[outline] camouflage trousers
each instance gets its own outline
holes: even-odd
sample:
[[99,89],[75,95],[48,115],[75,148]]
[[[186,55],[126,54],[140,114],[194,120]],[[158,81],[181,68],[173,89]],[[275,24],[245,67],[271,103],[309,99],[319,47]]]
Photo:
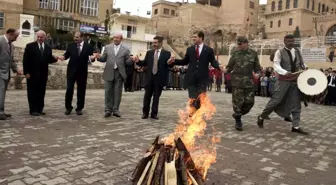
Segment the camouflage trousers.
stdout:
[[234,118],[239,118],[243,115],[244,115],[250,112],[250,111],[254,105],[255,99],[255,90],[252,86],[252,88],[233,88],[232,95],[232,101],[234,114],[233,115]]

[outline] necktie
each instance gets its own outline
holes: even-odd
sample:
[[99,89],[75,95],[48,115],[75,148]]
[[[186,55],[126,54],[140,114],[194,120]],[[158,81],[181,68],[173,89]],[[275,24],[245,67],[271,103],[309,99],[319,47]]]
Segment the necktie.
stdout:
[[42,44],[40,44],[40,49],[39,47],[41,54],[42,56],[44,51],[44,50],[42,46]]
[[200,56],[199,49],[199,45],[196,45],[196,55],[198,61]]
[[78,56],[80,56],[81,52],[81,44],[77,44]]
[[158,50],[156,50],[154,56],[154,60],[152,72],[154,75],[157,73],[158,69],[158,52],[159,54]]

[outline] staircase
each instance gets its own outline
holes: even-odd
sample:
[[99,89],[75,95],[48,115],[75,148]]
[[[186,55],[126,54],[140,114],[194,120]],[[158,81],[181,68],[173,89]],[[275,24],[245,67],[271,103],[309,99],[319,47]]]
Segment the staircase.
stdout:
[[176,59],[182,59],[180,55],[179,57],[179,54],[168,44],[166,40],[163,40],[163,48],[168,51],[172,53],[172,55],[174,55]]

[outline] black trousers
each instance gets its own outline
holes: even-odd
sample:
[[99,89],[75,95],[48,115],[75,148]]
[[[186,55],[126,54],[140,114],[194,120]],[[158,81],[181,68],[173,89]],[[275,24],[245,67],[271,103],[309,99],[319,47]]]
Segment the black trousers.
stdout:
[[44,101],[46,89],[47,79],[47,77],[42,77],[36,78],[32,77],[29,79],[27,79],[27,89],[28,101],[29,105],[30,113],[35,112],[37,112],[38,113],[43,111],[44,107]]
[[191,103],[191,106],[195,108],[196,110],[200,108],[201,104],[199,97],[202,93],[206,93],[207,89],[207,84],[205,83],[198,83],[196,80],[194,85],[188,85],[187,89],[188,89],[189,98],[194,99]]
[[133,89],[133,73],[129,73],[131,74],[127,74],[127,78],[126,79],[124,87],[125,85],[125,91],[132,91]]
[[65,98],[65,108],[68,110],[73,110],[72,103],[74,91],[74,87],[75,83],[77,84],[77,106],[76,110],[81,110],[84,108],[85,100],[86,89],[87,79],[87,72],[85,73],[77,73],[73,75],[68,75],[67,80],[67,86]]
[[158,112],[159,102],[160,97],[162,93],[163,87],[159,82],[159,80],[157,76],[152,74],[152,76],[150,80],[148,82],[147,86],[145,87],[145,91],[143,103],[143,114],[145,115],[149,115],[151,99],[153,98],[152,107],[151,116],[157,116]]

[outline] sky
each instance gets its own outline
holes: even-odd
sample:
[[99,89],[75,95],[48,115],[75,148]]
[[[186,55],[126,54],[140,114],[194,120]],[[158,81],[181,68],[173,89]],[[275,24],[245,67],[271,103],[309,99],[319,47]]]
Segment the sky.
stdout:
[[[113,0],[114,2],[114,7],[117,8],[121,8],[121,12],[124,13],[127,11],[131,12],[131,14],[136,15],[149,17],[151,17],[147,15],[147,11],[151,11],[151,7],[153,2],[158,1],[156,0]],[[182,0],[169,0],[167,1],[176,2],[182,2]],[[268,0],[260,0],[261,5],[262,4],[266,4],[266,1]],[[190,3],[194,3],[196,1],[194,0],[189,0]]]

